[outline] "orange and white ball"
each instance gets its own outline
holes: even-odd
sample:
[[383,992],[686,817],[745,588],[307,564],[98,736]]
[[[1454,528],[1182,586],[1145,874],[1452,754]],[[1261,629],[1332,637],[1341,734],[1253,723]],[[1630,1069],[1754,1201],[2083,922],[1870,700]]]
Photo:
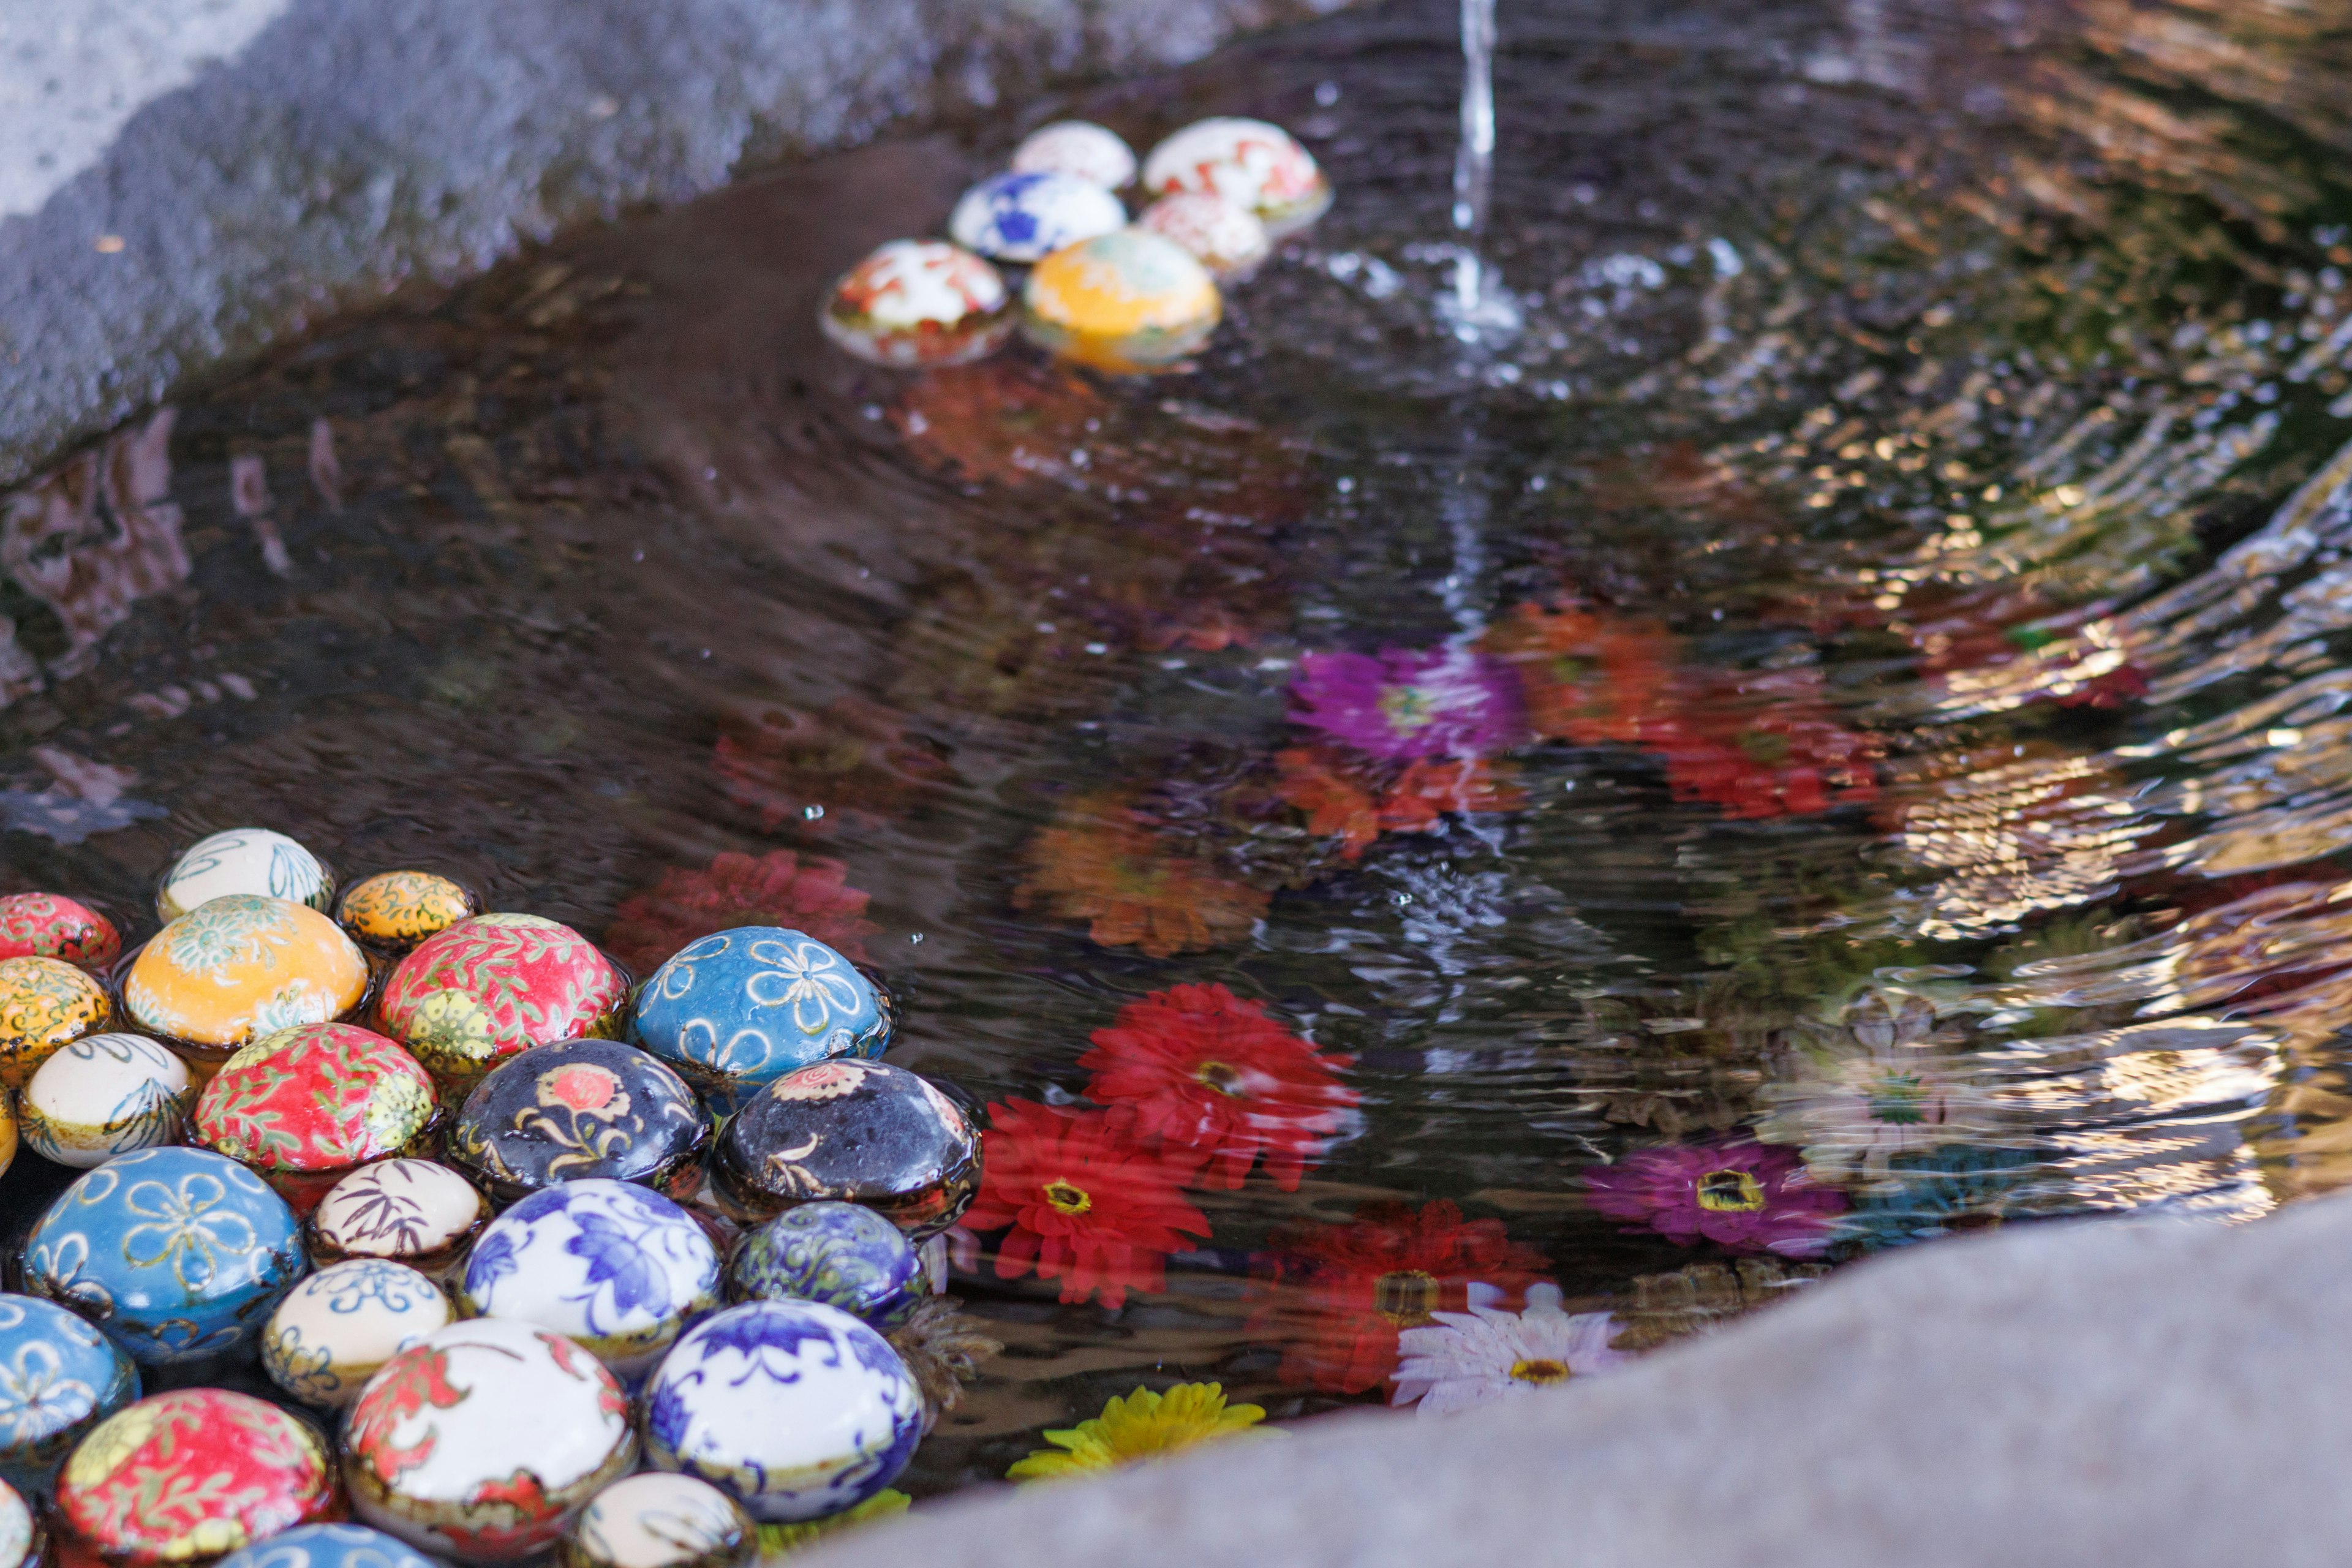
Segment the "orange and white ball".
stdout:
[[1043,126],[1024,139],[1013,153],[1008,167],[1014,173],[1058,173],[1079,178],[1106,190],[1117,191],[1134,179],[1139,165],[1135,154],[1123,139],[1101,125],[1081,121],[1062,121]]
[[1217,118],[1198,121],[1173,133],[1156,146],[1144,163],[1142,184],[1153,195],[1191,192],[1216,195],[1256,215],[1276,239],[1312,222],[1330,205],[1332,191],[1311,154],[1285,130],[1264,121],[1237,118]]
[[826,336],[847,353],[875,364],[905,368],[957,364],[981,359],[1001,348],[1014,330],[1016,312],[1001,274],[991,263],[958,246],[941,241],[895,240],[881,246],[835,282],[820,321]]
[[1139,218],[1137,226],[1178,243],[1220,279],[1234,280],[1247,275],[1271,253],[1271,240],[1265,224],[1252,213],[1216,195],[1179,191],[1157,199]]
[[1205,345],[1222,317],[1222,301],[1216,285],[1203,265],[1173,240],[1131,226],[1057,250],[1033,268],[1024,291],[1024,329],[1033,340],[1057,354],[1116,372],[1141,372],[1166,368]]

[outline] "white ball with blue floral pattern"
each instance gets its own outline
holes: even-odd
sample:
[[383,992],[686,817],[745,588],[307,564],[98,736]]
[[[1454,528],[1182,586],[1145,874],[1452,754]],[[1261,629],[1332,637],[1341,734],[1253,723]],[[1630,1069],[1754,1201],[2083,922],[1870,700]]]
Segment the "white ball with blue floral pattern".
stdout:
[[1064,247],[1107,234],[1124,226],[1128,216],[1119,199],[1103,187],[1070,174],[1044,171],[996,174],[966,191],[949,219],[950,236],[959,245],[1001,261],[1034,262]]

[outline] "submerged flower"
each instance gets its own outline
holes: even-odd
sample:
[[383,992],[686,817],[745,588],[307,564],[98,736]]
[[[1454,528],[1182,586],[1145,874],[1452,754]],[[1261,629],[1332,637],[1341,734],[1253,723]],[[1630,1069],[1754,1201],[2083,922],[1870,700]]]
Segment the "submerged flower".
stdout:
[[691,942],[714,932],[749,925],[772,925],[799,930],[858,961],[866,957],[862,939],[880,929],[864,917],[869,895],[845,884],[845,868],[839,862],[778,850],[759,858],[730,852],[719,854],[706,869],[665,868],[656,888],[622,900],[604,936],[607,949],[642,976]]
[[1265,1413],[1256,1405],[1227,1405],[1221,1384],[1180,1384],[1160,1394],[1139,1385],[1127,1397],[1111,1396],[1099,1416],[1082,1421],[1075,1428],[1045,1431],[1043,1435],[1054,1447],[1036,1450],[1007,1469],[1007,1479],[1028,1481],[1098,1472],[1214,1441],[1278,1435],[1272,1429],[1256,1428]]
[[1835,1189],[1813,1184],[1794,1151],[1744,1141],[1727,1143],[1672,1145],[1635,1151],[1618,1164],[1587,1172],[1593,1208],[1607,1216],[1632,1222],[1686,1247],[1706,1239],[1737,1251],[1768,1251],[1792,1258],[1816,1257],[1826,1247],[1845,1201]]
[[2018,1211],[2031,1212],[2038,1179],[2047,1176],[2037,1155],[2024,1148],[1945,1145],[1892,1157],[1884,1176],[1857,1194],[1853,1208],[1843,1217],[1836,1241],[1841,1253],[1868,1252],[1938,1237],[1954,1232],[1996,1227]]
[[1675,798],[1717,805],[1736,819],[1818,813],[1842,805],[1866,804],[1878,798],[1876,760],[1881,749],[1874,737],[1840,726],[1820,699],[1818,677],[1804,671],[1743,681],[1734,692],[1687,701],[1643,743],[1663,754]]
[[877,823],[898,817],[938,797],[942,787],[954,782],[953,771],[933,742],[908,731],[904,716],[892,708],[848,695],[813,713],[770,706],[749,714],[723,714],[721,732],[714,743],[713,764],[730,798],[758,813],[764,828],[790,821],[803,832],[826,832],[842,821]]
[[758,1560],[764,1563],[813,1546],[843,1531],[895,1516],[907,1510],[912,1500],[908,1495],[894,1489],[885,1489],[853,1508],[813,1521],[788,1522],[761,1522],[757,1525]]
[[1799,1054],[1799,1076],[1761,1091],[1774,1110],[1755,1130],[1759,1140],[1799,1147],[1814,1178],[1829,1183],[1885,1178],[1892,1156],[1941,1144],[1971,1142],[1993,1137],[2001,1126],[1999,1103],[1970,1064],[1934,1040],[1935,1011],[1929,1001],[1915,995],[1889,996],[1873,989],[1844,1009],[1839,1029]]
[[1391,1200],[1367,1203],[1348,1224],[1310,1226],[1278,1234],[1262,1268],[1277,1289],[1295,1298],[1281,1377],[1331,1393],[1359,1393],[1386,1380],[1397,1366],[1400,1331],[1433,1321],[1437,1311],[1467,1310],[1474,1283],[1508,1299],[1536,1280],[1547,1261],[1539,1251],[1510,1240],[1497,1220],[1465,1221],[1457,1205],[1440,1199],[1418,1210]]
[[1269,907],[1271,896],[1258,889],[1218,875],[1202,860],[1169,852],[1129,804],[1116,796],[1094,796],[1076,803],[1030,846],[1031,872],[1014,894],[1018,908],[1042,900],[1057,915],[1088,921],[1091,939],[1103,946],[1135,945],[1155,959],[1216,946],[1247,934]]
[[983,1321],[961,1312],[961,1300],[942,1294],[921,1298],[902,1321],[885,1334],[912,1374],[924,1399],[928,1426],[961,1405],[963,1384],[977,1377],[979,1363],[1002,1352],[1003,1343],[986,1334]]
[[1512,782],[1507,764],[1475,759],[1458,761],[1415,760],[1388,782],[1343,763],[1318,748],[1286,748],[1276,758],[1281,771],[1278,789],[1285,802],[1307,814],[1309,833],[1341,837],[1341,858],[1352,861],[1382,833],[1428,831],[1444,815],[1517,810],[1526,805],[1526,796]]
[[1539,736],[1580,744],[1640,743],[1652,736],[1667,708],[1667,684],[1675,662],[1675,638],[1662,627],[1648,623],[1613,620],[1572,605],[1546,606],[1524,602],[1490,630],[1481,646],[1487,652],[1509,663],[1520,676],[1529,725]]
[[1181,1193],[1194,1163],[1143,1146],[1110,1128],[1102,1111],[1079,1111],[1014,1100],[991,1105],[991,1124],[983,1134],[982,1189],[961,1223],[973,1231],[1009,1228],[997,1255],[996,1274],[1015,1279],[1034,1268],[1040,1278],[1061,1279],[1061,1300],[1076,1303],[1093,1297],[1114,1310],[1123,1305],[1129,1289],[1155,1293],[1165,1289],[1164,1258],[1188,1246],[1185,1236],[1206,1237],[1210,1224]]
[[1422,1415],[1437,1415],[1523,1395],[1601,1372],[1635,1358],[1610,1347],[1618,1324],[1609,1313],[1568,1314],[1562,1310],[1559,1288],[1548,1282],[1529,1287],[1526,1311],[1517,1313],[1475,1306],[1465,1313],[1435,1312],[1433,1323],[1402,1331],[1392,1405],[1416,1404]]
[[1094,1070],[1087,1096],[1108,1108],[1113,1126],[1192,1151],[1208,1160],[1209,1184],[1237,1189],[1262,1151],[1269,1175],[1286,1191],[1297,1190],[1307,1155],[1344,1125],[1345,1114],[1360,1098],[1339,1081],[1334,1069],[1352,1066],[1352,1058],[1319,1055],[1311,1044],[1269,1018],[1259,1005],[1238,998],[1222,984],[1181,984],[1123,1007],[1112,1026],[1097,1030],[1078,1065]]
[[1444,648],[1420,652],[1391,648],[1375,657],[1346,652],[1305,654],[1293,689],[1293,720],[1375,757],[1389,760],[1485,754],[1506,750],[1525,738],[1519,696],[1509,667],[1469,650]]

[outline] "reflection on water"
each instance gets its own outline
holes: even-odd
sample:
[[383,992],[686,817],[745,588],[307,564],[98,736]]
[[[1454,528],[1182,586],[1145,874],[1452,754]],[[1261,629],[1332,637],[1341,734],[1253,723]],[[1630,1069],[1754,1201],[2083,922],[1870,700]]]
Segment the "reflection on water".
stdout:
[[874,148],[566,242],[444,300],[415,295],[111,439],[6,500],[0,660],[10,884],[91,894],[135,927],[152,872],[198,833],[250,820],[285,828],[354,872],[415,862],[593,931],[635,964],[747,919],[801,924],[877,964],[908,1003],[903,1058],[991,1104],[986,1195],[955,1241],[956,1291],[1003,1347],[918,1459],[918,1493],[991,1478],[1132,1387],[1212,1382],[1277,1420],[1410,1388],[1507,1388],[1475,1347],[1517,1344],[1531,1385],[1717,1325],[1870,1252],[1993,1225],[2148,1208],[2243,1217],[2352,1180],[2352,329],[2341,5],[1667,6],[1517,0],[1503,13],[1486,256],[1513,280],[1520,330],[1469,346],[1435,312],[1453,279],[1457,5],[1415,0],[1266,37],[1191,71],[1066,103],[1144,142],[1202,112],[1254,112],[1299,128],[1337,180],[1339,205],[1244,290],[1196,372],[1150,383],[1099,380],[1026,356],[908,378],[834,357],[811,324],[818,289],[864,247],[929,225],[1018,129]]

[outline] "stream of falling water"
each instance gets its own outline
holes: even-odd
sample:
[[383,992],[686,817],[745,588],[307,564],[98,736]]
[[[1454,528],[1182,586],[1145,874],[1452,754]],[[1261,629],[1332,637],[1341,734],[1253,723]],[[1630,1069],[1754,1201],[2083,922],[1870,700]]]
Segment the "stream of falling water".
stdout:
[[1519,312],[1497,276],[1492,275],[1482,252],[1490,205],[1496,132],[1492,66],[1496,38],[1496,0],[1461,0],[1461,34],[1465,70],[1460,109],[1460,133],[1453,175],[1452,226],[1457,237],[1450,295],[1441,300],[1441,312],[1458,339],[1467,343],[1501,342],[1514,335],[1520,324]]

